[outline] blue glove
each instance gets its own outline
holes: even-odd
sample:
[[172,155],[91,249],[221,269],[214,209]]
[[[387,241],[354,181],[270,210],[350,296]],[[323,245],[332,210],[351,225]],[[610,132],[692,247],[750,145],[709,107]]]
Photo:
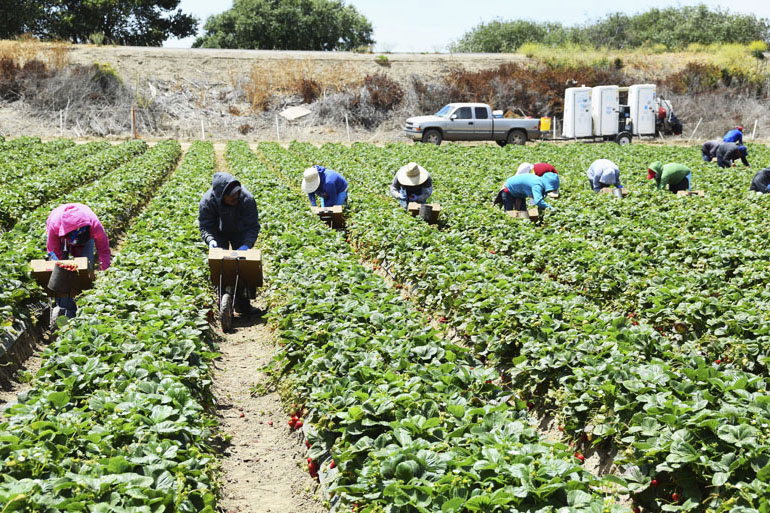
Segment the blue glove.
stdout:
[[239,251],[242,251],[250,249],[249,246],[245,245],[243,245],[236,249]]
[[217,248],[218,246],[216,240],[212,239],[209,243],[209,248]]
[[48,254],[50,258],[50,260],[54,261],[58,261],[59,259],[54,252],[49,252]]

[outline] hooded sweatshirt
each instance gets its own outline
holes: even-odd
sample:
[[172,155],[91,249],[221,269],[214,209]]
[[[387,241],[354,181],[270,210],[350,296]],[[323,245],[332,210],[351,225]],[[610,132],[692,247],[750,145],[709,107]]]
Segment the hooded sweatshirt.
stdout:
[[600,191],[603,187],[614,186],[618,188],[622,188],[620,181],[620,172],[618,166],[608,159],[598,159],[592,163],[587,171],[587,175],[592,189],[596,192]]
[[717,147],[716,154],[718,166],[724,168],[732,167],[734,160],[740,158],[743,164],[748,167],[749,165],[746,156],[748,152],[746,147],[732,142],[723,142]]
[[763,193],[770,193],[767,186],[770,186],[770,167],[764,169],[757,172],[753,178],[751,183],[750,190]]
[[63,259],[63,248],[67,234],[88,225],[91,237],[94,241],[102,270],[109,268],[111,263],[111,257],[108,238],[104,229],[98,218],[88,206],[78,203],[68,203],[55,208],[49,215],[46,222],[47,238],[47,251],[56,255],[58,259]]
[[742,145],[743,139],[743,134],[741,130],[736,129],[732,129],[725,134],[723,138],[723,142],[735,142]]
[[717,140],[710,140],[705,142],[702,146],[702,154],[704,157],[704,161],[706,157],[709,162],[716,156],[717,149],[722,142],[723,141]]
[[535,205],[540,208],[553,208],[543,199],[548,192],[559,190],[559,176],[555,173],[547,173],[542,177],[538,177],[533,174],[527,174],[515,175],[506,180],[504,188],[509,194],[516,198],[521,198],[532,197]]
[[[260,230],[257,207],[253,195],[229,173],[219,172],[214,174],[211,188],[202,197],[199,204],[199,227],[202,239],[207,245],[212,240],[218,240],[222,243],[222,239],[236,240],[250,248],[254,245]],[[223,200],[225,190],[237,186],[241,187],[238,203],[234,206],[226,205]]]
[[671,184],[675,185],[680,183],[684,179],[689,176],[692,170],[681,164],[675,163],[671,163],[664,165],[659,160],[650,164],[649,169],[655,172],[655,179],[657,188],[662,189],[667,185]]

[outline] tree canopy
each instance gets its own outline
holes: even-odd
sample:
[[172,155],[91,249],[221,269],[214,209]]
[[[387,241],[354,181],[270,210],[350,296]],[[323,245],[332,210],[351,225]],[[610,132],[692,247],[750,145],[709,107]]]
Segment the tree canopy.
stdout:
[[348,6],[341,0],[235,0],[233,7],[228,11],[209,17],[204,26],[205,34],[194,42],[193,47],[214,48],[274,49],[289,50],[353,50],[359,47],[374,44],[372,23],[352,6]]
[[770,41],[770,21],[748,14],[732,14],[721,9],[711,10],[704,5],[661,9],[654,8],[639,14],[631,15],[612,13],[594,22],[582,26],[566,27],[558,23],[541,23],[523,20],[502,21],[496,20],[478,25],[464,35],[450,47],[454,52],[515,52],[523,43],[537,43],[552,46],[568,43],[575,43],[597,47],[618,49],[660,45],[669,50],[684,49],[690,44],[735,43],[747,44],[753,41]]
[[0,38],[11,38],[28,32],[44,40],[64,40],[76,43],[88,42],[92,35],[98,34],[106,41],[114,44],[146,46],[159,46],[171,36],[184,37],[195,35],[198,23],[196,18],[177,10],[180,0],[41,0],[0,0]]

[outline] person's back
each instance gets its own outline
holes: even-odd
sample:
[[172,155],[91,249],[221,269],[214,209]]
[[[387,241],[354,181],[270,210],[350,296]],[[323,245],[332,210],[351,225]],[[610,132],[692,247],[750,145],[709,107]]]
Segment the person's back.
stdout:
[[702,146],[702,157],[704,162],[709,162],[716,157],[717,148],[723,143],[723,141],[717,140],[710,140],[705,142]]
[[723,142],[735,142],[742,145],[743,139],[743,131],[742,133],[743,127],[739,126],[729,131],[723,136]]
[[750,187],[750,191],[759,192],[765,194],[770,193],[770,167],[764,169],[757,172],[753,178]]
[[596,159],[591,165],[587,171],[587,175],[591,187],[596,193],[605,187],[621,187],[620,180],[620,173],[617,165],[613,162],[607,159]]

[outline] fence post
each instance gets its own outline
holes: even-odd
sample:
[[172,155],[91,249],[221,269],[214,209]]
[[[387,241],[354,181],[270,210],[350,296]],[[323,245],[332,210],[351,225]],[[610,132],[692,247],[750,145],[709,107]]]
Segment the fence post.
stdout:
[[700,118],[698,122],[689,139],[688,140],[688,144],[690,143],[698,128],[702,121],[702,118]]
[[200,121],[201,123],[201,140],[205,140],[205,129],[204,120],[202,117]]
[[349,124],[348,119],[348,115],[346,111],[345,116],[346,128],[347,132],[347,136],[349,144],[351,144],[351,137]]
[[755,121],[752,133],[751,139],[754,140],[755,138],[757,128],[758,120],[759,119],[755,120]]
[[136,118],[135,107],[136,106],[132,105],[131,110],[131,124],[133,137],[134,139],[138,138],[137,133]]
[[63,110],[60,110],[60,138],[63,137]]
[[280,137],[279,122],[278,115],[276,115],[275,118],[275,125],[276,129],[277,137],[278,142],[280,142]]

